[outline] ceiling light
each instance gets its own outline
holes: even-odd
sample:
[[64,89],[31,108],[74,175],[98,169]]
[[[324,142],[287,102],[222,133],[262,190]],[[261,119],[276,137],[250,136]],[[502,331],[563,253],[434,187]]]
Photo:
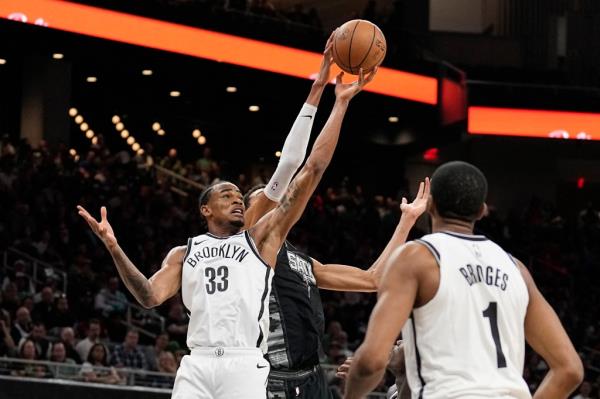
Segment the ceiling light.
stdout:
[[69,153],[72,157],[73,156],[77,155],[77,151],[74,149],[72,147],[69,151]]
[[196,137],[196,139],[200,137],[201,135],[202,137],[201,131],[198,129],[194,129],[192,134],[195,139]]
[[253,105],[249,106],[249,111],[254,112],[256,112],[260,110],[260,107],[257,105]]
[[0,65],[3,65],[7,63],[6,59],[4,59],[0,58]]
[[86,78],[86,81],[89,83],[93,83],[97,82],[97,77],[93,76],[90,76]]
[[159,129],[157,133],[159,136],[163,136],[167,133],[162,129]]
[[181,94],[181,92],[177,91],[171,91],[170,94],[171,97],[179,97]]
[[135,138],[133,136],[129,136],[131,137],[128,137],[127,142],[128,145],[133,145],[131,144],[135,143]]
[[59,60],[64,58],[64,54],[60,53],[53,53],[52,58],[55,59]]
[[149,69],[146,69],[142,70],[142,75],[147,76],[151,76],[153,73],[153,71]]
[[81,124],[84,120],[84,119],[81,115],[77,115],[74,120],[77,124]]
[[124,124],[122,122],[118,122],[115,126],[116,130],[119,131],[123,130],[124,128]]
[[137,155],[141,156],[142,155],[144,154],[144,150],[140,148],[141,149],[137,150]]
[[91,130],[87,130],[86,135],[86,136],[88,139],[92,139],[94,136],[94,132],[90,129]]
[[75,155],[74,160],[75,162],[79,162],[80,158],[80,157],[79,155]]
[[397,123],[399,120],[399,118],[395,116],[390,116],[388,119],[389,122],[392,123]]
[[132,146],[132,150],[137,152],[140,148],[140,145],[138,143],[134,143]]
[[207,140],[205,136],[200,136],[198,139],[198,144],[202,145],[206,144]]
[[155,121],[152,125],[152,129],[157,132],[158,131],[162,128],[161,127],[160,123],[156,122]]
[[129,137],[129,133],[127,129],[121,131],[121,136],[123,139],[127,139]]
[[276,150],[275,155],[277,158],[281,157],[281,151],[277,151]]
[[98,142],[98,137],[93,137],[91,141],[93,145],[96,145]]
[[229,86],[226,88],[226,92],[230,93],[234,93],[237,92],[237,87],[233,86]]
[[114,115],[112,118],[112,123],[115,124],[119,123],[121,120],[119,116],[118,115]]
[[85,122],[83,122],[82,124],[81,122],[80,129],[83,131],[87,131],[89,129],[89,125]]
[[72,117],[73,117],[77,116],[78,112],[79,111],[75,108],[70,108],[68,112],[68,114]]

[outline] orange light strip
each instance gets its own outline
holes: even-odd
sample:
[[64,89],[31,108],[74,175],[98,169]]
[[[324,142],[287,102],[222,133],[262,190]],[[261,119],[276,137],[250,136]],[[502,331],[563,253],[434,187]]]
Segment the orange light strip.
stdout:
[[[310,78],[315,72],[321,60],[321,54],[288,47],[235,36],[132,15],[58,0],[0,0],[0,17],[21,20],[26,17],[28,23],[46,24],[50,28],[177,53],[303,78]],[[365,90],[376,93],[434,105],[437,103],[437,79],[430,77],[381,67],[376,78]]]
[[468,118],[468,133],[473,134],[534,137],[569,139],[600,140],[600,113],[590,113],[559,111],[482,107],[469,107]]

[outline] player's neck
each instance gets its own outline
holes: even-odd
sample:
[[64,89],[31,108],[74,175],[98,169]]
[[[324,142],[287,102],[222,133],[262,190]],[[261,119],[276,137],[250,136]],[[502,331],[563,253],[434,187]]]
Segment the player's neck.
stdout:
[[461,234],[473,235],[474,229],[474,223],[456,219],[446,219],[441,218],[437,219],[432,219],[432,232],[439,232],[444,231],[453,232]]
[[229,224],[222,225],[213,223],[209,223],[208,232],[213,235],[220,237],[228,237],[236,234],[240,232],[241,228],[233,226]]

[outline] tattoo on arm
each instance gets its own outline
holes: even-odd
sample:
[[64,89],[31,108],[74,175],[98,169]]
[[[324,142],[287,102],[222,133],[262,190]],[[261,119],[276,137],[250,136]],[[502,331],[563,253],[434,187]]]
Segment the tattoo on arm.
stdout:
[[293,180],[282,200],[280,206],[282,213],[287,213],[293,205],[299,196],[302,192],[302,185],[298,184],[296,180]]
[[120,276],[125,285],[138,301],[138,302],[144,306],[151,306],[153,295],[151,285],[147,278],[141,273],[129,259],[121,248],[119,247],[111,254]]

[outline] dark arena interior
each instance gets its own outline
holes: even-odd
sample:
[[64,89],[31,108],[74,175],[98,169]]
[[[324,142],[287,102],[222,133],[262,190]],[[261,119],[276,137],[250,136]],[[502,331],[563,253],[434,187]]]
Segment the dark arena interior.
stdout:
[[[412,350],[395,365],[368,360],[369,319],[378,300],[391,295],[396,257],[385,247],[402,224],[402,199],[418,204],[420,183],[449,161],[463,161],[476,166],[487,177],[486,209],[469,233],[500,245],[534,282],[566,332],[559,346],[578,355],[570,364],[533,332],[531,287],[523,336],[498,336],[497,316],[482,308],[486,344],[493,349],[493,360],[511,356],[511,341],[525,346],[523,358],[512,365],[526,394],[475,393],[468,397],[600,398],[600,40],[600,2],[593,0],[128,0],[0,0],[0,354],[0,398],[213,398],[236,399],[264,397],[204,387],[205,393],[172,389],[196,349],[213,351],[201,366],[219,374],[218,359],[226,360],[232,345],[215,337],[226,301],[248,301],[233,269],[209,268],[199,274],[204,307],[186,302],[185,293],[170,286],[168,295],[157,301],[155,273],[171,266],[172,248],[182,249],[176,267],[200,269],[209,264],[204,255],[231,258],[225,250],[203,252],[195,237],[235,240],[221,236],[216,206],[226,181],[238,186],[240,197],[257,185],[267,185],[290,152],[303,153],[288,191],[249,232],[265,230],[264,237],[288,222],[269,222],[307,198],[288,236],[286,268],[272,268],[263,242],[248,232],[237,260],[257,259],[261,281],[273,278],[274,291],[264,290],[258,321],[271,319],[269,331],[251,327],[271,353],[280,344],[286,360],[280,364],[263,350],[271,375],[263,378],[268,398],[459,398],[447,392],[434,370],[461,367],[436,357],[436,347],[402,335],[405,345],[415,345],[418,365],[411,364]],[[308,93],[317,86],[325,44],[335,28],[355,18],[371,21],[381,29],[387,42],[387,54],[372,81],[361,86],[360,77],[345,73],[341,87],[363,89],[349,104],[335,87],[336,64],[326,78],[306,149],[284,143]],[[434,178],[429,198],[429,181],[414,225],[397,246],[437,231],[435,216],[466,226],[462,217],[442,215]],[[353,265],[355,276],[369,276],[375,266],[384,276],[371,288],[326,289],[337,265]],[[317,140],[330,115],[342,103],[348,108],[331,162],[316,159],[330,143]],[[77,205],[100,221],[103,206],[121,251],[116,253],[101,224],[87,223]],[[473,268],[465,277],[470,285],[499,287],[498,278]],[[300,283],[298,302],[285,302],[278,285],[288,277]],[[416,329],[422,281],[406,313]],[[320,394],[298,381],[311,373],[322,377]],[[450,250],[438,259],[443,282],[445,268],[463,252]],[[302,179],[316,169],[323,173],[310,192]],[[245,385],[255,369],[242,378],[232,374],[224,384]],[[205,330],[217,344],[190,345]],[[459,321],[448,326],[448,333],[474,327]],[[413,241],[395,255],[427,247]],[[363,392],[360,388],[370,375],[378,375]],[[188,285],[185,269],[176,287]],[[466,320],[463,308],[450,320]],[[480,381],[497,378],[480,371]],[[570,378],[556,383],[562,369]],[[457,191],[471,192],[464,181]],[[204,311],[200,322],[188,323]],[[292,346],[304,339],[300,352]],[[560,394],[542,396],[543,389]],[[205,384],[194,376],[190,384]],[[392,359],[403,346],[394,346]],[[574,372],[580,361],[584,372]]]

